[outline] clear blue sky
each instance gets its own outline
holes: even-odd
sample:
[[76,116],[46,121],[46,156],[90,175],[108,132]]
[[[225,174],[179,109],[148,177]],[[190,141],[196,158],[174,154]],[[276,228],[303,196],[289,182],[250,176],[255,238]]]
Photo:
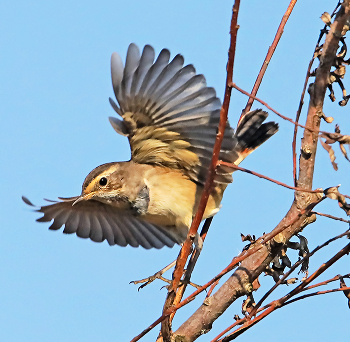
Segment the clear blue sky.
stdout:
[[[177,256],[179,248],[157,250],[111,247],[105,242],[100,244],[48,230],[48,224],[35,223],[37,216],[20,199],[25,194],[36,204],[43,204],[42,198],[54,199],[58,196],[73,196],[79,194],[84,177],[96,166],[105,162],[129,160],[128,140],[114,133],[106,118],[114,113],[108,102],[108,97],[113,95],[110,77],[110,54],[117,50],[124,58],[128,43],[152,44],[158,53],[163,46],[169,48],[173,54],[182,53],[187,63],[193,63],[199,73],[204,73],[210,86],[214,86],[222,99],[224,87],[232,1],[77,1],[14,1],[3,1],[0,5],[1,48],[0,53],[0,101],[1,105],[0,170],[2,178],[0,216],[0,340],[5,341],[129,341],[160,315],[166,292],[161,282],[155,282],[139,292],[129,282],[152,274]],[[234,173],[234,182],[225,193],[222,209],[214,220],[192,280],[200,285],[223,269],[242,248],[240,233],[260,235],[272,229],[287,211],[293,199],[293,192],[247,174]],[[267,72],[258,95],[286,116],[295,117],[308,63],[322,24],[319,18],[324,11],[331,12],[337,1],[317,1],[305,0],[297,3]],[[278,311],[245,334],[239,339],[278,342],[282,335],[284,341],[327,341],[344,339],[348,334],[349,311],[344,295],[337,293],[300,302]],[[279,23],[289,1],[252,1],[242,1],[239,17],[240,26],[234,75],[234,81],[244,89],[250,90]],[[292,158],[291,147],[293,126],[271,113],[270,117],[280,123],[280,132],[245,161],[243,166],[292,185]],[[333,171],[326,152],[322,148],[318,150],[314,186],[324,188],[342,183],[341,192],[350,194],[349,172],[350,165],[335,146],[339,171]],[[304,231],[311,248],[346,229],[346,224],[320,218]],[[326,98],[325,115],[334,116],[343,133],[350,133],[349,107],[341,108]],[[240,313],[241,298],[215,323],[211,332],[200,340],[207,341],[233,322],[234,313]],[[311,260],[311,272],[347,243],[342,239]],[[234,126],[247,99],[234,90],[229,116]],[[176,315],[174,329],[205,299],[204,294]],[[349,272],[349,257],[343,259],[320,279],[327,279],[339,273]],[[336,202],[328,199],[317,210],[344,217]],[[255,295],[256,299],[274,283],[269,277],[259,277],[263,288]],[[143,340],[152,342],[158,333],[156,329]],[[291,285],[275,292],[279,296],[292,289]],[[334,125],[323,124],[321,128],[333,131]],[[305,121],[307,97],[301,122]],[[296,261],[297,253],[290,252],[291,259]],[[350,85],[346,75],[345,84]]]

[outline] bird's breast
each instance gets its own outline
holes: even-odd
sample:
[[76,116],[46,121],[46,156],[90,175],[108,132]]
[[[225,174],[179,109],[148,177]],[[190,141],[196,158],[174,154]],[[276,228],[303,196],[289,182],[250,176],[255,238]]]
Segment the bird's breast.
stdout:
[[177,170],[174,170],[162,167],[155,167],[146,174],[144,180],[149,190],[149,202],[147,216],[144,218],[155,224],[166,226],[190,226],[196,197],[197,185]]

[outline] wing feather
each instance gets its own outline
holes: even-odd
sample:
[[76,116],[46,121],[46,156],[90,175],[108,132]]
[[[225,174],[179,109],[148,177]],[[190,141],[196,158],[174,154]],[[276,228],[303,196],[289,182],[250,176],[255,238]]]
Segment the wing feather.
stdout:
[[[131,149],[132,160],[137,163],[160,165],[180,170],[192,180],[204,184],[207,171],[211,159],[220,118],[221,102],[216,95],[215,89],[207,86],[205,76],[197,74],[193,65],[184,65],[184,57],[178,53],[170,62],[170,51],[164,48],[154,62],[155,53],[153,48],[149,45],[145,46],[141,55],[136,45],[131,43],[128,50],[124,69],[119,55],[113,54],[111,63],[113,88],[119,106],[110,99],[111,105],[124,120],[109,118],[113,128],[120,134],[128,136]],[[219,158],[227,162],[238,164],[250,153],[277,131],[277,125],[273,123],[262,124],[268,114],[260,110],[255,110],[244,115],[239,123],[236,134],[227,122]],[[232,181],[231,172],[224,172],[219,168],[219,175],[214,182],[223,183]]]
[[89,238],[93,241],[97,242],[101,242],[105,240],[106,238],[104,234],[102,226],[96,215],[98,213],[94,212],[96,213],[90,214],[90,231]]
[[[64,199],[58,202],[52,201],[53,203],[39,208],[36,211],[44,215],[36,221],[43,222],[52,222],[50,229],[57,230],[64,226],[63,232],[69,234],[75,233],[82,238],[89,238],[93,241],[97,242],[101,242],[105,240],[111,245],[117,244],[121,246],[130,245],[134,247],[142,246],[147,249],[152,248],[161,248],[164,246],[172,247],[175,243],[180,243],[177,239],[176,234],[172,234],[167,228],[158,226],[145,221],[135,216],[130,212],[116,208],[110,205],[92,200],[78,202],[74,206],[72,205],[77,197],[69,199]],[[24,202],[32,207],[33,205],[28,199],[23,198]]]
[[[155,55],[154,50],[149,44],[145,46],[141,55],[135,44],[131,44],[128,49],[124,68],[119,56],[113,53],[111,63],[113,88],[118,104],[111,100],[111,105],[124,120],[109,118],[113,128],[120,134],[128,136],[132,154],[132,160],[139,163],[162,165],[183,170],[193,180],[204,183],[208,164],[207,160],[211,159],[220,114],[221,102],[216,96],[214,88],[207,87],[205,77],[197,74],[193,65],[184,65],[184,57],[178,53],[170,62],[170,51],[164,48],[154,62]],[[231,149],[234,132],[228,125],[229,134],[225,134],[225,138],[230,136],[230,141],[224,142],[223,150]],[[194,154],[199,151],[199,155]]]

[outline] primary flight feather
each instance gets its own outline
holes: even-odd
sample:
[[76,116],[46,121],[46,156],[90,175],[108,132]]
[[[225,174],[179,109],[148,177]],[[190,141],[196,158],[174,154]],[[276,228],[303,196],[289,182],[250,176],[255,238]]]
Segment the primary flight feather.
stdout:
[[[126,58],[125,67],[118,53],[112,53],[111,64],[112,84],[117,103],[110,98],[111,105],[120,118],[110,117],[110,122],[117,133],[128,137],[131,150],[131,161],[106,163],[92,170],[84,181],[81,195],[70,198],[59,198],[59,201],[40,207],[37,211],[44,214],[38,221],[43,222],[53,221],[49,229],[58,230],[64,225],[64,233],[75,233],[80,237],[99,242],[106,240],[112,245],[152,248],[172,247],[175,243],[180,244],[184,241],[196,211],[210,163],[220,116],[221,102],[217,96],[214,88],[207,87],[205,77],[197,74],[193,65],[184,65],[183,55],[176,55],[170,62],[170,51],[164,48],[155,60],[155,51],[150,45],[146,45],[141,54],[136,44],[130,44]],[[221,148],[219,159],[237,165],[248,155],[278,131],[278,125],[273,122],[264,123],[268,114],[261,110],[255,110],[245,114],[235,131],[227,124]],[[219,167],[203,218],[211,217],[219,211],[224,190],[232,180],[232,169]],[[24,201],[29,205],[34,205],[24,197]]]

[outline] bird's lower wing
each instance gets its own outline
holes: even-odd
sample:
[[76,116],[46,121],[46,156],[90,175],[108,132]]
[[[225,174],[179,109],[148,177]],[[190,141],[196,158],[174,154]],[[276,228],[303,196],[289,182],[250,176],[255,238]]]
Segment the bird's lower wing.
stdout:
[[[154,248],[158,249],[166,246],[170,247],[179,242],[171,233],[171,229],[167,229],[144,221],[128,212],[119,210],[107,204],[92,200],[80,202],[72,205],[78,197],[73,197],[38,208],[36,211],[45,214],[36,221],[40,222],[48,222],[53,221],[49,229],[54,230],[58,230],[64,225],[63,233],[70,234],[74,233],[81,238],[89,238],[93,241],[100,242],[107,240],[110,246],[116,244],[121,246],[125,246],[129,245],[133,247],[141,246],[147,249]],[[34,206],[27,198],[22,197],[24,202],[29,205]]]

